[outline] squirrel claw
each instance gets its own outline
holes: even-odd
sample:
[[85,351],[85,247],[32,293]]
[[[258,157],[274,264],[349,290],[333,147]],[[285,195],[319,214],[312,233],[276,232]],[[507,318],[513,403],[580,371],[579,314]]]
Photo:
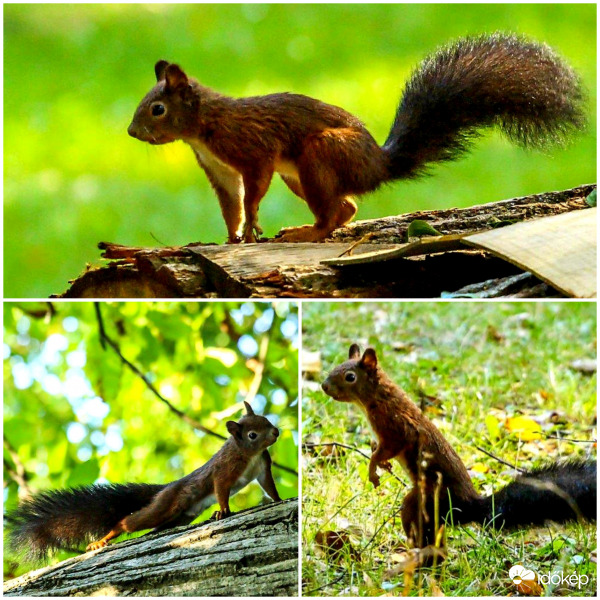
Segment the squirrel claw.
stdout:
[[282,229],[273,241],[281,243],[317,242],[321,241],[328,237],[330,232],[315,227],[311,225],[305,225],[305,226],[286,228]]
[[247,225],[244,228],[243,238],[245,243],[254,243],[259,241],[260,236],[263,232],[262,228],[259,226],[257,222],[252,222]]
[[86,548],[86,552],[94,551],[104,547],[107,545],[107,542],[103,540],[98,540],[100,541],[93,542],[89,544]]
[[392,473],[392,466],[390,462],[388,461],[384,461],[386,462],[379,463],[379,467],[391,473]]
[[218,510],[213,513],[212,518],[218,521],[223,519],[230,515],[232,513],[228,510],[226,511],[224,510],[220,511]]

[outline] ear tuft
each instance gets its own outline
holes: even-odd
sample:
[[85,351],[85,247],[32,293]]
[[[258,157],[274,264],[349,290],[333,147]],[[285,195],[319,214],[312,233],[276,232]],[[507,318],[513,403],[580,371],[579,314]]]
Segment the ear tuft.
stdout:
[[244,404],[246,409],[246,413],[249,415],[253,415],[255,414],[251,406],[248,402],[244,401]]
[[187,75],[184,72],[177,64],[168,64],[165,68],[164,73],[164,77],[166,81],[166,90],[176,90],[180,88],[188,86],[189,82]]
[[367,348],[364,353],[361,359],[361,364],[368,370],[375,370],[377,366],[377,362],[378,362],[376,353],[373,348]]
[[227,421],[226,423],[226,427],[229,433],[233,436],[239,439],[241,436],[241,427],[237,422],[233,421]]
[[355,343],[350,346],[349,353],[349,359],[358,359],[360,356],[360,347]]
[[155,65],[155,73],[157,81],[157,82],[160,81],[165,78],[165,77],[164,73],[166,68],[169,64],[168,61],[163,60],[159,60]]

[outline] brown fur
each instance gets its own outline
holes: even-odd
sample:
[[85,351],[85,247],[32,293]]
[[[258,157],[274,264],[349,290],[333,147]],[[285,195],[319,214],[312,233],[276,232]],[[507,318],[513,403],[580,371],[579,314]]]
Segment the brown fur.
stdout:
[[496,527],[514,528],[524,525],[539,525],[548,520],[563,522],[575,519],[592,521],[596,519],[596,463],[592,460],[550,463],[522,474],[495,494],[483,497],[477,494],[464,464],[442,434],[398,386],[394,384],[379,366],[375,351],[369,347],[361,357],[357,344],[350,347],[349,360],[334,368],[322,385],[324,391],[337,401],[354,403],[364,411],[376,436],[369,468],[369,479],[375,487],[379,486],[378,468],[391,469],[390,460],[397,459],[408,474],[414,485],[404,500],[401,511],[402,523],[410,543],[421,549],[434,543],[444,520],[451,509],[454,523],[486,523]]
[[324,391],[336,400],[344,402],[353,402],[364,411],[377,439],[376,448],[371,457],[369,467],[369,479],[376,488],[380,485],[377,468],[389,469],[389,461],[395,459],[403,466],[414,486],[404,500],[401,514],[404,529],[412,543],[420,547],[434,542],[436,533],[434,504],[436,496],[439,503],[438,516],[444,518],[450,507],[448,497],[450,493],[453,508],[460,509],[478,501],[479,497],[473,486],[466,468],[458,455],[435,426],[409,398],[403,390],[391,381],[378,364],[375,351],[369,347],[361,357],[358,347],[355,343],[350,350],[349,360],[334,369],[322,385]]
[[159,60],[155,67],[157,83],[140,102],[128,131],[131,136],[155,145],[182,140],[191,146],[218,197],[228,233],[228,242],[240,242],[240,226],[244,220],[243,241],[252,242],[262,233],[258,223],[258,206],[268,189],[274,173],[279,173],[292,192],[306,201],[316,220],[314,225],[287,229],[279,241],[320,241],[352,219],[358,209],[353,197],[374,190],[386,181],[422,175],[429,163],[455,159],[463,153],[477,129],[497,124],[510,138],[527,146],[559,139],[571,129],[580,128],[584,121],[580,107],[582,94],[576,75],[547,47],[510,35],[496,34],[462,39],[425,59],[409,80],[388,139],[381,148],[359,120],[345,110],[303,95],[284,93],[236,99],[218,93],[188,77],[178,65]]
[[276,442],[279,431],[265,418],[255,414],[246,402],[247,413],[238,422],[228,421],[226,425],[231,435],[217,453],[203,466],[183,478],[168,484],[98,484],[69,489],[42,492],[23,502],[6,516],[11,548],[18,553],[26,550],[29,559],[42,559],[51,551],[63,548],[72,548],[87,542],[89,551],[100,548],[122,533],[153,528],[157,531],[188,524],[216,501],[220,508],[214,515],[218,520],[230,514],[229,497],[256,479],[266,493],[275,501],[280,500],[271,471],[271,460],[267,447]]

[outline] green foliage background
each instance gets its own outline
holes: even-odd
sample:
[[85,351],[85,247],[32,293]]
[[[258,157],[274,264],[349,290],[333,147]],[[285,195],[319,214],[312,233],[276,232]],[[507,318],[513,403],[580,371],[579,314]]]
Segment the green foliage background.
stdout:
[[[302,443],[336,442],[356,447],[369,457],[372,434],[363,413],[353,405],[334,401],[323,393],[319,385],[331,369],[347,359],[351,343],[375,347],[382,368],[418,404],[422,406],[467,466],[477,490],[486,495],[501,488],[513,478],[512,470],[480,452],[478,446],[508,462],[526,468],[563,458],[586,457],[595,461],[596,372],[584,373],[573,366],[576,360],[596,358],[596,303],[473,303],[469,302],[423,303],[303,303],[302,326],[303,352],[320,352],[322,373],[308,373],[303,384]],[[590,576],[588,584],[580,589],[569,587],[567,595],[594,595],[596,587],[596,568],[590,557],[596,545],[595,524],[552,525],[496,534],[473,525],[449,528],[449,558],[431,578],[422,573],[385,577],[384,571],[399,564],[390,557],[406,542],[399,516],[395,516],[411,484],[396,460],[392,469],[401,481],[380,470],[382,486],[375,491],[368,481],[368,459],[346,449],[329,456],[322,447],[313,452],[303,453],[303,590],[305,595],[338,596],[422,595],[427,596],[514,596],[514,587],[507,577],[508,568],[519,562],[539,573],[562,571]],[[361,563],[346,556],[341,565],[320,555],[315,539],[318,531],[348,531]],[[524,442],[503,426],[504,417],[527,416],[542,423],[542,439]],[[342,568],[347,568],[346,576],[340,579]]]
[[[387,187],[361,202],[358,218],[373,218],[415,210],[470,205],[595,181],[596,7],[592,4],[377,5],[373,4],[295,5],[241,5],[153,4],[143,5],[10,4],[4,6],[5,296],[37,298],[62,291],[87,262],[98,260],[97,241],[110,241],[133,245],[182,244],[195,241],[224,242],[226,233],[215,196],[188,148],[181,142],[156,149],[128,137],[126,130],[137,103],[154,83],[153,64],[160,58],[176,61],[205,84],[234,96],[290,91],[306,94],[340,106],[361,117],[381,144],[388,133],[402,86],[414,65],[438,46],[461,35],[500,30],[521,32],[554,46],[581,74],[589,93],[590,126],[569,148],[544,155],[513,148],[496,134],[485,136],[469,159],[434,169],[434,177]],[[266,235],[273,236],[281,227],[313,222],[309,209],[277,180],[261,205],[261,222]]]
[[[132,373],[110,347],[102,349],[93,303],[54,303],[54,313],[48,313],[43,303],[4,303],[4,433],[10,449],[4,453],[5,511],[16,507],[19,491],[13,472],[23,466],[32,492],[88,484],[98,481],[163,483],[175,480],[201,466],[223,445],[221,440],[193,429],[153,395],[139,376]],[[276,303],[102,303],[101,308],[107,335],[117,343],[124,356],[141,370],[176,408],[221,435],[228,436],[225,421],[238,419],[256,368],[255,351],[267,337],[268,344],[260,386],[252,403],[257,412],[268,416],[280,429],[280,438],[270,450],[273,460],[298,472],[297,306],[280,301]],[[274,466],[273,472],[281,498],[298,496],[297,476]],[[233,511],[258,504],[263,492],[254,483],[238,493],[230,502]],[[32,566],[19,566],[19,560],[5,550],[5,574],[13,578]],[[56,559],[64,559],[68,554],[60,552]],[[210,509],[201,518],[210,517]]]

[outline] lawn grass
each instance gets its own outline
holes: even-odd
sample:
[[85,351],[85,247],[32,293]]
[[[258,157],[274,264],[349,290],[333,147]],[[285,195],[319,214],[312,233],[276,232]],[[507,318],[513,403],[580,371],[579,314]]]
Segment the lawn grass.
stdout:
[[[383,369],[420,404],[424,401],[427,414],[455,448],[469,470],[478,491],[484,495],[505,485],[514,476],[511,469],[476,449],[476,445],[519,467],[528,467],[559,458],[595,456],[595,444],[557,440],[553,436],[586,441],[595,439],[596,375],[583,373],[572,366],[575,360],[596,357],[596,305],[589,303],[305,303],[303,310],[303,350],[321,353],[322,372],[305,373],[303,388],[303,443],[341,442],[370,455],[371,434],[363,415],[353,406],[333,401],[318,388],[328,370],[346,359],[350,343],[375,346]],[[354,450],[304,449],[303,458],[303,594],[316,596],[443,595],[471,596],[516,594],[515,586],[508,578],[508,568],[519,562],[540,574],[556,573],[588,575],[589,583],[583,587],[546,586],[546,595],[595,595],[597,569],[589,560],[596,543],[595,526],[577,523],[497,533],[474,525],[447,528],[449,559],[436,569],[422,569],[411,575],[386,577],[406,539],[397,512],[408,489],[408,479],[396,462],[393,476],[380,471],[382,486],[375,491],[367,478],[368,459]],[[542,423],[542,439],[521,442],[503,426],[507,417],[529,416]],[[315,540],[319,530],[347,533],[353,549],[346,545],[339,560],[327,558]]]

